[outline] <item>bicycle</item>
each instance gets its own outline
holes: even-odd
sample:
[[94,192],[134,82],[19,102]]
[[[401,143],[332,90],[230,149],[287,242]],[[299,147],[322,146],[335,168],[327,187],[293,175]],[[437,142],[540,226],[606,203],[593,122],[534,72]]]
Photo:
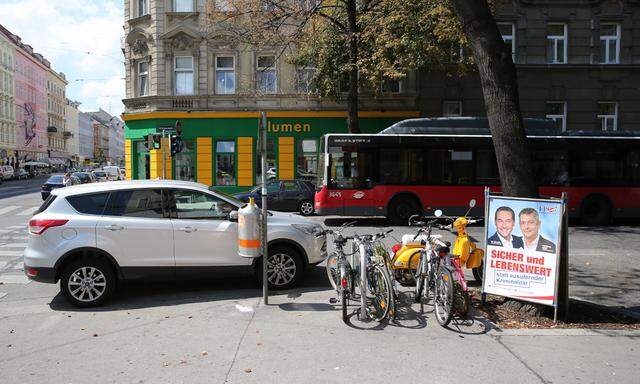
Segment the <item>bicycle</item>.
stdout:
[[383,254],[376,250],[376,246],[378,242],[393,230],[388,230],[372,235],[354,235],[353,237],[358,250],[360,261],[358,272],[360,276],[359,284],[361,307],[358,313],[360,320],[366,320],[371,319],[377,321],[382,321],[390,315],[395,318],[395,296],[393,284],[388,271],[387,263]]
[[[416,254],[419,258],[414,276],[415,284],[416,282],[414,301],[425,303],[429,301],[429,293],[434,290],[434,284],[436,275],[440,267],[440,260],[448,251],[450,243],[440,241],[441,235],[432,235],[432,228],[435,226],[443,230],[443,226],[437,225],[437,219],[429,221],[421,220],[420,215],[414,215],[409,218],[409,225],[420,225],[421,227],[413,238],[412,243],[419,239],[423,246],[421,250]],[[436,214],[437,218],[441,215],[441,211],[437,210]],[[412,259],[409,264],[412,265]]]
[[[355,297],[355,281],[356,273],[349,262],[346,256],[351,256],[356,253],[346,254],[344,248],[349,240],[353,240],[353,236],[343,236],[340,231],[354,223],[346,223],[342,225],[340,230],[335,230],[327,229],[316,236],[329,235],[333,236],[333,242],[336,250],[327,257],[326,266],[326,270],[329,281],[338,294],[339,300],[341,302],[343,322],[348,323],[348,317],[347,308],[349,298]],[[334,305],[338,300],[331,297],[330,302]]]

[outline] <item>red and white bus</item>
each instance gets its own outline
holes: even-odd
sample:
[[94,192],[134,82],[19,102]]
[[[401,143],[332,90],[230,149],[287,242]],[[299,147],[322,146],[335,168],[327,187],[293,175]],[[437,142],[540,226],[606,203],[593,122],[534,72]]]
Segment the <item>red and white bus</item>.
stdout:
[[[387,216],[394,224],[405,225],[409,216],[416,213],[431,214],[437,209],[442,209],[448,215],[464,214],[471,198],[479,202],[471,215],[483,216],[484,190],[486,185],[493,191],[500,191],[499,178],[494,149],[486,118],[438,118],[434,119],[411,119],[400,122],[377,134],[329,134],[322,137],[319,158],[318,186],[315,198],[315,210],[320,215],[359,216]],[[557,132],[552,121],[541,119],[525,119],[528,140],[534,155],[534,167],[541,195],[559,197],[564,190],[569,193],[570,216],[581,217],[584,223],[592,225],[609,223],[614,218],[640,217],[640,132]]]

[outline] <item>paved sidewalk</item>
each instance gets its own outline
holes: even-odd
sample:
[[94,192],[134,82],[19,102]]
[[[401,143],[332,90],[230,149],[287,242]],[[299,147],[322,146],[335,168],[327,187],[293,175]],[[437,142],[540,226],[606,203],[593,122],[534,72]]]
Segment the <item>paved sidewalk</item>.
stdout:
[[351,327],[342,323],[339,310],[327,301],[333,295],[328,288],[309,287],[272,296],[268,306],[261,305],[260,291],[245,286],[229,289],[222,284],[204,289],[200,286],[156,287],[130,287],[110,306],[94,310],[82,311],[66,306],[58,294],[51,303],[44,296],[12,303],[0,300],[0,367],[5,383],[59,383],[108,382],[147,383],[170,382],[201,383],[377,383],[405,381],[443,383],[464,382],[519,383],[637,383],[640,358],[640,331],[544,330],[498,330],[481,318],[455,322],[449,330],[437,325],[429,305],[421,314],[417,305],[401,310],[397,324],[362,323],[353,318]]

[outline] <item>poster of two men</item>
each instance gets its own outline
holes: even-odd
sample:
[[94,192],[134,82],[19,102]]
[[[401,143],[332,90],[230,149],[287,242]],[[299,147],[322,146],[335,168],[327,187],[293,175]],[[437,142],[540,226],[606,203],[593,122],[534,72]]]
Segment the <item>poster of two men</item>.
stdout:
[[[503,205],[497,208],[493,215],[495,232],[492,236],[488,238],[488,244],[501,247],[551,253],[556,253],[556,246],[555,242],[548,239],[540,234],[542,223],[540,215],[535,208],[530,207],[526,207],[519,211],[517,215],[511,207]],[[548,237],[555,236],[551,232]],[[514,234],[519,232],[520,236]]]

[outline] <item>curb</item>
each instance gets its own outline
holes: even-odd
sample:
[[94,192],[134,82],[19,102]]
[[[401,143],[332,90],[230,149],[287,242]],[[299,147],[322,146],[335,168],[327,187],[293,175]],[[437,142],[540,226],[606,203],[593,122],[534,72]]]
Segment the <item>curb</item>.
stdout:
[[583,329],[576,328],[556,329],[551,329],[547,328],[541,329],[527,329],[523,328],[517,329],[506,329],[492,328],[485,333],[492,337],[509,337],[518,336],[533,337],[538,336],[543,337],[548,336],[585,337],[599,336],[616,337],[636,337],[640,338],[640,330],[636,329],[630,330],[604,329],[591,329],[587,328]]

